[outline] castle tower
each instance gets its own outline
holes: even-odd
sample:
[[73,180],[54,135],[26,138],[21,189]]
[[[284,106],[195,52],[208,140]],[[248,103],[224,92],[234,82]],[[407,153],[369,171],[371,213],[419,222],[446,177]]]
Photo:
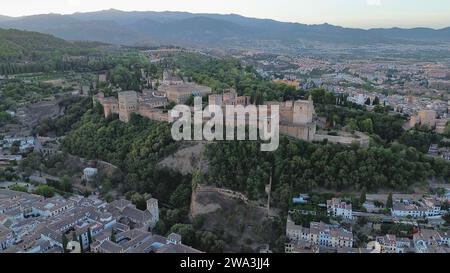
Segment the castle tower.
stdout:
[[297,125],[305,125],[311,123],[313,120],[314,105],[312,99],[310,98],[307,100],[299,100],[294,102],[293,117],[293,123]]
[[437,115],[436,111],[432,110],[420,110],[418,114],[418,118],[421,125],[425,125],[429,127],[430,128],[434,128],[436,125],[436,115]]
[[211,111],[216,111],[216,107],[221,108],[222,106],[223,100],[223,96],[220,94],[212,94],[208,96],[209,103],[208,101],[210,108],[211,106]]
[[236,99],[237,95],[235,90],[234,89],[230,89],[229,92],[223,93],[223,102],[234,105],[234,103]]
[[138,110],[138,101],[137,92],[133,91],[126,91],[118,93],[119,103],[119,119],[124,122],[129,122],[131,115],[131,113],[137,112]]
[[111,108],[109,104],[104,104],[103,106],[104,110],[104,114],[105,118],[108,118],[111,114],[112,112]]
[[418,119],[417,115],[412,115],[410,118],[409,123],[409,125],[412,129],[418,122],[417,117]]
[[146,203],[147,203],[147,209],[152,215],[152,221],[153,225],[157,223],[159,220],[159,213],[158,200],[154,198],[150,198]]

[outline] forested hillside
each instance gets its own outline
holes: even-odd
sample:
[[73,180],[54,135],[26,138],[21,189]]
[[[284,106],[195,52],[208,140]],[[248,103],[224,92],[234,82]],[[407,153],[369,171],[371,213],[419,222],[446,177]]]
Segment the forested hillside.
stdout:
[[107,62],[107,53],[115,50],[115,47],[96,42],[71,42],[60,39],[50,35],[34,32],[23,31],[12,29],[0,29],[0,75],[33,72],[43,72],[73,70],[79,71],[93,68],[102,68],[102,63]]
[[269,177],[272,172],[274,197],[280,206],[286,205],[294,194],[320,189],[340,191],[345,190],[358,191],[362,190],[375,191],[383,189],[408,191],[413,185],[423,183],[432,178],[447,181],[450,177],[450,163],[443,160],[426,156],[415,149],[398,144],[392,144],[389,148],[375,147],[364,149],[357,146],[349,147],[338,145],[318,143],[310,143],[286,138],[282,138],[279,149],[273,153],[265,153],[260,151],[258,143],[252,142],[218,142],[208,146],[207,155],[210,162],[210,168],[206,180],[211,183],[226,187],[246,193],[250,197],[256,199],[265,196],[265,185],[269,183]]
[[181,70],[181,75],[187,80],[194,81],[198,83],[210,86],[214,91],[219,92],[227,88],[235,88],[240,95],[247,95],[251,97],[252,101],[259,104],[265,101],[278,100],[282,101],[286,100],[299,98],[303,94],[293,87],[287,85],[275,83],[260,77],[252,67],[244,67],[238,60],[230,58],[224,59],[218,59],[206,57],[198,54],[185,54],[175,57],[173,62],[166,65],[177,68]]
[[0,29],[0,61],[36,61],[60,54],[77,55],[84,55],[88,53],[103,44],[90,42],[71,42],[60,39],[50,35],[34,32],[23,31],[12,29]]
[[[134,191],[151,193],[164,202],[170,202],[174,205],[186,206],[189,202],[190,195],[190,178],[184,179],[178,174],[163,170],[156,171],[155,167],[156,163],[176,149],[177,145],[171,137],[169,124],[156,122],[137,116],[133,116],[132,121],[127,124],[120,122],[117,117],[105,119],[92,111],[88,111],[70,133],[64,138],[64,147],[69,153],[90,159],[99,159],[107,161],[119,167],[123,172],[125,176],[121,183],[113,186],[118,188],[123,192]],[[174,196],[181,192],[187,192],[179,203]]]

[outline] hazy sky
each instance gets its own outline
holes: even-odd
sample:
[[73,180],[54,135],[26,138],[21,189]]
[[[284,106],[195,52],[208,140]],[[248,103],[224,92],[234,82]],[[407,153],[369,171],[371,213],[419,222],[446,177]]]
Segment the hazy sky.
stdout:
[[374,27],[390,27],[394,26],[407,27],[423,26],[437,28],[450,26],[450,0],[38,0],[1,0],[0,11],[2,15],[16,16],[47,13],[68,13],[103,10],[112,8],[129,11],[133,10],[174,11],[180,11],[218,13],[234,13],[257,18],[271,18],[277,20],[313,24],[326,22],[332,24],[346,26],[367,28]]

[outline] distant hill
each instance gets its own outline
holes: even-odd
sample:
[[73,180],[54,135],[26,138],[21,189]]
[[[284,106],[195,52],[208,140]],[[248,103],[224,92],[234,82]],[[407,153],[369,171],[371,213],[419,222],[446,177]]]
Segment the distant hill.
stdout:
[[4,60],[23,59],[31,58],[35,52],[48,52],[65,47],[70,46],[70,43],[58,38],[52,37],[54,36],[39,33],[14,30],[10,29],[11,30],[0,29],[0,59]]
[[437,30],[426,28],[422,28],[404,29],[400,28],[380,29],[371,29],[369,33],[374,33],[388,38],[392,38],[414,40],[435,40],[450,41],[450,27],[443,29]]
[[0,29],[0,61],[9,61],[13,62],[20,61],[35,61],[44,58],[50,58],[59,54],[75,54],[81,51],[88,51],[105,45],[92,42],[72,42],[57,38],[51,35],[35,32],[15,30],[15,29]]
[[169,43],[182,46],[190,45],[211,46],[230,46],[244,42],[248,44],[257,43],[261,41],[288,42],[295,43],[301,41],[319,42],[334,44],[338,43],[345,44],[401,43],[422,42],[450,42],[450,28],[437,30],[426,28],[402,29],[398,28],[366,30],[340,27],[327,24],[317,25],[308,25],[296,23],[289,23],[266,19],[249,18],[234,14],[225,15],[215,14],[195,14],[184,12],[127,12],[116,10],[106,10],[104,11],[63,15],[51,14],[9,18],[0,17],[0,27],[37,31],[54,35],[69,40],[85,40],[130,45],[150,43]]
[[128,28],[138,32],[161,42],[162,43],[171,43],[185,45],[218,45],[229,39],[238,39],[247,35],[251,30],[237,24],[231,22],[201,16],[195,17],[165,22],[164,23],[148,19],[143,19],[127,26]]
[[13,18],[6,16],[4,16],[0,15],[0,22],[3,21],[10,20]]

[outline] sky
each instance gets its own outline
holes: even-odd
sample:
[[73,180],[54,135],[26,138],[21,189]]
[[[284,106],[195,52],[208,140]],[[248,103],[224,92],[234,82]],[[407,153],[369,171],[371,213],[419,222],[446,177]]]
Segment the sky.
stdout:
[[98,11],[112,8],[127,11],[184,11],[198,13],[216,13],[225,14],[234,13],[249,17],[262,18],[268,18],[288,22],[296,22],[310,24],[317,24],[326,23],[348,27],[368,28],[379,27],[424,27],[441,28],[450,26],[450,0],[444,0],[38,0],[1,0],[0,15],[15,16],[50,13],[70,14],[76,12]]

